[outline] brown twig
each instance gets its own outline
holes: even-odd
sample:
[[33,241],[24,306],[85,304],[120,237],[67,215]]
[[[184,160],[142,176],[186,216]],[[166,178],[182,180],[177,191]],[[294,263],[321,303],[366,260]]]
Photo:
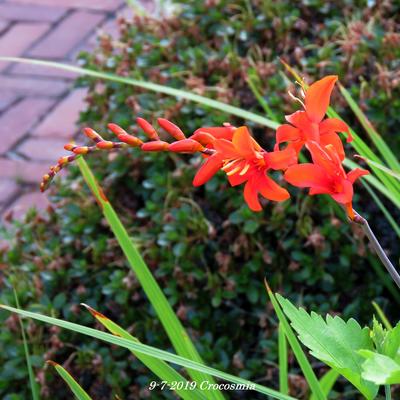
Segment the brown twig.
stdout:
[[385,253],[378,240],[370,227],[368,222],[366,219],[356,212],[355,211],[355,216],[353,222],[361,226],[364,232],[368,238],[372,246],[388,272],[398,287],[400,288],[400,276],[399,274]]

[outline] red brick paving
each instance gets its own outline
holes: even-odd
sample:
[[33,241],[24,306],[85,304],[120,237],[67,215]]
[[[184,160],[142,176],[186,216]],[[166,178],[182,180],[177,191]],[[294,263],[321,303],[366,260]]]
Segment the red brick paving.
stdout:
[[85,11],[75,11],[64,19],[48,34],[28,52],[28,56],[36,58],[59,59],[66,58],[73,49],[87,37],[100,23],[104,19],[104,15]]
[[61,80],[49,79],[42,79],[30,77],[24,77],[8,75],[0,75],[0,86],[1,90],[12,91],[21,95],[26,95],[30,96],[34,95],[56,97],[65,94],[70,86],[68,83]]
[[55,100],[45,98],[25,98],[0,116],[0,126],[3,133],[1,137],[0,144],[0,154],[4,154],[8,151],[29,132],[29,130],[50,108]]
[[73,138],[77,132],[77,128],[76,124],[77,120],[77,116],[81,110],[83,110],[85,105],[84,100],[87,92],[86,89],[76,89],[71,92],[61,101],[57,105],[44,119],[35,129],[32,133],[35,136],[41,137],[44,136],[61,138],[65,141]]
[[[66,71],[22,64],[13,64],[0,62],[0,214],[4,216],[13,211],[15,217],[21,217],[32,205],[42,209],[48,205],[47,197],[37,190],[42,175],[47,172],[49,165],[54,163],[63,153],[63,144],[76,133],[78,129],[75,124],[79,116],[79,111],[85,108],[83,101],[85,90],[72,88],[72,81],[77,75]],[[124,0],[0,0],[0,55],[26,57],[49,58],[76,65],[75,55],[79,49],[94,47],[93,39],[98,28],[115,31],[113,24],[115,13],[123,11],[127,14]]]
[[31,160],[11,159],[2,157],[4,158],[0,158],[0,181],[10,179],[21,183],[25,183],[33,185],[37,188],[43,174],[48,170],[49,166],[49,162],[36,162]]
[[21,145],[17,147],[17,152],[22,155],[33,160],[38,161],[47,161],[49,165],[54,164],[56,160],[60,157],[68,154],[69,153],[62,148],[67,141],[62,139],[46,138],[27,138]]
[[47,5],[61,7],[88,9],[107,11],[113,11],[117,10],[120,6],[124,4],[124,0],[10,0],[11,3],[27,4],[40,5]]
[[[0,54],[2,55],[6,54],[9,56],[17,56],[23,53],[51,27],[48,23],[19,23],[12,26],[7,32],[2,35],[0,42]],[[10,63],[1,63],[0,67],[0,71],[4,70]]]
[[18,97],[19,97],[18,94],[12,91],[7,91],[3,90],[1,94],[0,101],[0,112],[1,112],[8,108],[11,104],[15,102]]
[[28,4],[15,4],[7,2],[8,3],[0,3],[0,15],[2,19],[7,20],[20,22],[23,21],[52,22],[56,22],[67,12],[68,8],[56,7],[43,6]]
[[7,204],[9,200],[16,196],[19,190],[19,186],[14,180],[8,179],[4,179],[6,180],[0,180],[0,206]]

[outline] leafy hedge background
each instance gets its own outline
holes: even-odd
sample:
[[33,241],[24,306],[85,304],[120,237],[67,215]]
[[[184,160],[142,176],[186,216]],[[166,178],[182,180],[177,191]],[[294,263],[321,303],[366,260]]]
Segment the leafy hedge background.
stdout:
[[[107,194],[115,206],[185,326],[189,328],[206,363],[272,387],[277,387],[277,359],[276,320],[262,284],[265,275],[274,289],[311,310],[336,313],[368,323],[373,313],[371,301],[376,300],[390,316],[396,316],[400,298],[377,279],[381,266],[366,246],[360,231],[350,226],[337,208],[323,196],[311,197],[294,189],[292,199],[284,203],[267,203],[262,213],[253,213],[244,205],[240,188],[229,188],[223,175],[215,178],[202,188],[193,188],[190,183],[201,160],[197,157],[163,154],[141,154],[134,149],[115,154],[95,154],[89,160]],[[286,93],[295,86],[286,78],[278,57],[282,57],[311,81],[326,74],[337,73],[392,148],[399,148],[400,140],[396,133],[400,118],[399,82],[400,6],[397,2],[304,0],[299,2],[258,0],[248,1],[181,1],[178,15],[166,18],[136,17],[134,21],[118,20],[120,35],[116,41],[106,34],[100,34],[98,50],[80,57],[85,66],[189,90],[265,115],[247,82],[250,78],[269,104],[269,116],[291,113],[297,107]],[[16,287],[22,307],[93,326],[93,318],[78,305],[85,301],[131,331],[145,343],[172,351],[168,340],[110,232],[96,204],[74,167],[68,177],[58,180],[51,190],[54,207],[43,217],[33,211],[21,222],[15,221],[1,232],[6,242],[1,251],[0,277],[1,303],[14,304],[12,285]],[[126,351],[67,332],[28,321],[27,326],[34,364],[45,398],[67,399],[71,397],[61,381],[43,365],[50,358],[64,364],[95,399],[110,399],[117,393],[122,399],[173,398],[170,394],[149,393],[146,387],[154,377]],[[76,84],[89,87],[88,106],[80,121],[103,132],[110,120],[134,131],[134,118],[139,115],[154,122],[158,116],[171,119],[189,133],[201,126],[218,125],[227,120],[238,125],[244,122],[196,104],[118,84],[82,78]],[[2,326],[0,333],[0,396],[6,400],[29,399],[28,380],[17,318],[0,311]],[[395,261],[400,257],[393,232],[360,184],[354,205],[367,216]],[[290,378],[293,396],[306,399],[307,388],[294,361]],[[337,92],[333,97],[333,105],[360,134],[361,129]],[[273,148],[274,131],[250,124],[256,138],[267,148]],[[340,380],[333,398],[355,399],[353,389]],[[229,398],[259,398],[252,393],[237,393]],[[322,373],[319,363],[313,364]]]

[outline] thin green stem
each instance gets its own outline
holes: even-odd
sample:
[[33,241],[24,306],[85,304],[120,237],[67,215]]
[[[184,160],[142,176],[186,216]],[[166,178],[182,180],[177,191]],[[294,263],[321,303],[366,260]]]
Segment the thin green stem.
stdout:
[[392,399],[390,385],[385,385],[385,398],[386,400],[390,400]]
[[354,219],[354,222],[360,225],[368,238],[373,248],[388,272],[398,287],[400,288],[400,276],[399,274],[387,256],[369,225],[368,221],[363,217],[357,213]]

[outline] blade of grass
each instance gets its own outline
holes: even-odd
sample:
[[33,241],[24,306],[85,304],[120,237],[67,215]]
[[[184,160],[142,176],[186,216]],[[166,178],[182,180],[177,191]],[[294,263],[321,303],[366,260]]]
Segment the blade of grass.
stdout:
[[[350,131],[353,137],[353,141],[350,143],[355,150],[363,157],[373,161],[382,165],[382,161],[374,152],[359,136],[355,131],[350,128]],[[378,168],[370,164],[371,169],[375,174],[385,185],[387,189],[391,191],[392,195],[395,195],[397,200],[400,201],[399,182],[391,176],[386,174]],[[335,118],[342,120],[342,118],[334,111],[332,107],[329,107],[327,113],[328,117]]]
[[92,337],[127,349],[139,353],[181,366],[191,370],[196,370],[206,374],[211,375],[229,382],[254,388],[253,390],[279,400],[297,400],[290,396],[282,394],[274,390],[255,383],[250,381],[221,371],[189,359],[140,343],[136,343],[130,340],[78,324],[40,314],[27,311],[4,305],[0,305],[1,308],[17,314],[53,325]]
[[[331,369],[325,373],[319,381],[323,392],[326,396],[328,396],[334,384],[338,378],[340,374],[337,372]],[[313,394],[310,398],[310,400],[317,400],[317,399]]]
[[386,328],[386,329],[391,330],[393,329],[393,327],[390,323],[385,314],[381,308],[376,302],[372,301],[372,304],[376,311],[383,324]]
[[250,73],[248,73],[248,77],[247,80],[246,80],[253,94],[270,119],[273,121],[277,121],[278,119],[274,113],[269,106],[269,105],[262,95],[258,89],[255,80],[259,77],[257,77]]
[[373,126],[365,114],[351,96],[350,92],[346,89],[339,83],[339,87],[341,92],[347,103],[352,110],[367,133],[379,151],[389,167],[396,171],[400,172],[400,162],[387,144]]
[[[98,203],[108,223],[127,259],[130,266],[134,272],[148,298],[155,310],[161,322],[177,353],[178,354],[203,364],[203,362],[193,343],[189,337],[181,323],[174,312],[167,299],[128,234],[120,219],[97,182],[92,172],[82,156],[77,161],[78,165],[86,183],[89,187]],[[199,385],[204,381],[208,381],[213,382],[213,378],[197,370],[187,372]],[[216,390],[205,391],[207,398],[223,399],[222,393]]]
[[393,177],[397,180],[400,181],[400,174],[388,168],[381,164],[364,157],[361,158],[369,164],[379,169],[389,175]]
[[[390,188],[388,188],[385,184],[378,180],[375,176],[371,175],[367,175],[362,177],[362,181],[364,180],[366,181],[372,186],[377,189],[387,198],[398,208],[400,209],[400,198],[397,198]],[[347,167],[352,169],[358,167],[358,165],[352,161],[348,159],[345,159],[343,163]]]
[[202,96],[192,93],[186,90],[181,90],[166,86],[142,81],[131,78],[123,77],[114,74],[87,69],[60,63],[51,61],[39,60],[26,58],[10,57],[0,57],[0,61],[24,63],[56,68],[77,73],[77,74],[90,76],[126,84],[188,100],[225,112],[229,114],[238,116],[244,119],[275,129],[280,125],[269,119],[254,113]]
[[288,362],[287,343],[284,329],[280,322],[278,329],[278,342],[279,364],[279,388],[281,393],[285,394],[289,394],[288,379]]
[[58,364],[53,361],[50,360],[46,362],[53,366],[62,379],[65,381],[75,396],[78,400],[92,400],[91,398],[86,392],[78,383],[69,373],[65,368]]
[[[204,400],[205,396],[196,388],[192,389],[188,386],[189,382],[180,374],[166,363],[164,361],[138,353],[132,352],[135,356],[162,381],[168,382],[170,385],[174,385],[176,393],[184,400]],[[133,341],[136,343],[140,343],[140,341],[118,325],[101,313],[95,310],[86,304],[82,304],[96,319],[101,324],[114,335]],[[178,384],[182,382],[182,386]],[[181,387],[184,389],[179,389]]]
[[[25,358],[29,377],[30,387],[32,395],[32,400],[40,400],[39,392],[39,388],[37,383],[35,379],[33,368],[31,362],[28,344],[23,323],[21,319],[22,318],[18,318],[20,326],[23,343]],[[17,308],[20,309],[20,306],[18,298],[17,293],[13,286],[13,291],[16,304]]]
[[271,302],[277,315],[279,321],[283,329],[292,350],[297,360],[310,388],[311,392],[315,395],[317,400],[326,400],[326,396],[324,394],[316,376],[305,354],[302,349],[300,344],[281,308],[275,296],[268,285],[267,281],[265,279],[265,285]]

